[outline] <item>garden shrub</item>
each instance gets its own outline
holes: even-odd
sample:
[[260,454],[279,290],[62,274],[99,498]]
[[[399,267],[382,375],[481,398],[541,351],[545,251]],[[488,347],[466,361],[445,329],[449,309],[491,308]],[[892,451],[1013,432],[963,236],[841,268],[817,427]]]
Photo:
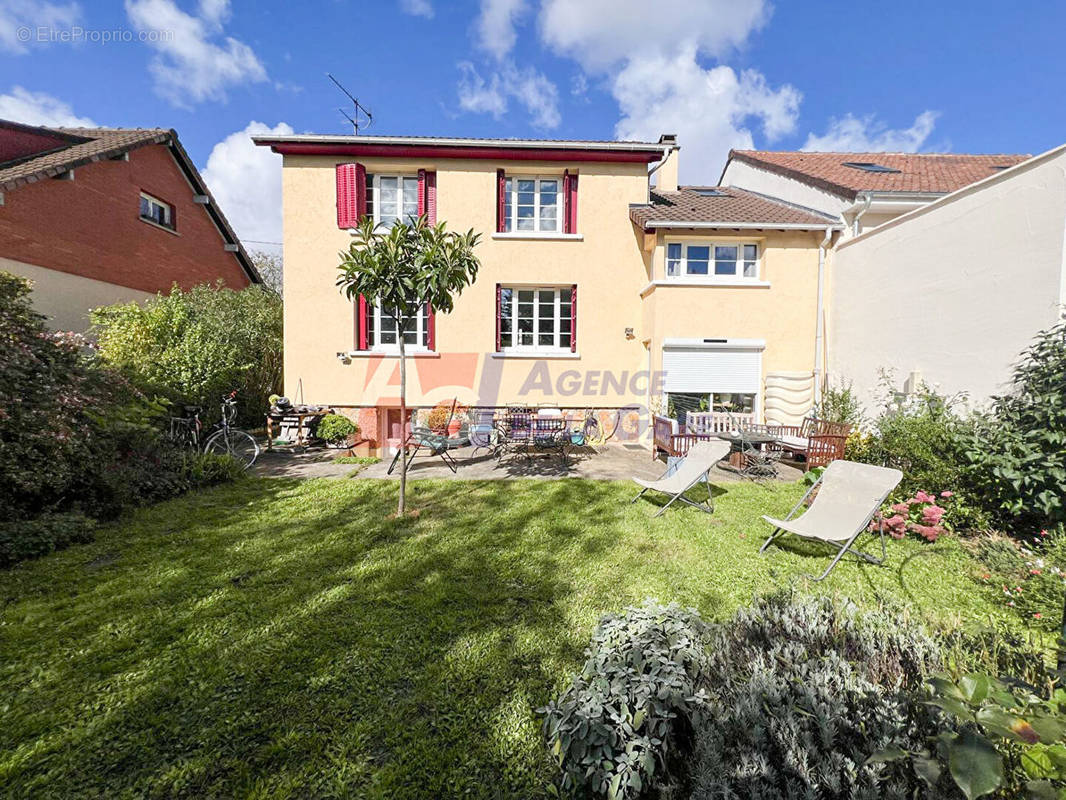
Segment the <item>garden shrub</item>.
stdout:
[[813,412],[817,418],[830,421],[848,424],[857,429],[864,422],[863,405],[854,391],[852,382],[841,379],[835,384],[828,384]]
[[7,567],[26,559],[37,557],[63,548],[71,544],[92,542],[95,523],[83,514],[75,512],[43,514],[34,519],[20,518],[7,518],[0,520],[0,567]]
[[101,356],[149,393],[159,393],[175,401],[203,406],[210,414],[217,410],[221,396],[236,389],[239,421],[261,425],[268,395],[281,390],[282,342],[282,302],[276,293],[254,286],[237,292],[218,285],[198,285],[183,293],[176,285],[167,296],[161,293],[144,303],[119,304],[95,309],[92,314],[93,330],[98,339]]
[[956,529],[985,527],[987,517],[963,473],[963,445],[974,424],[971,418],[956,412],[957,398],[946,398],[924,385],[910,395],[901,399],[891,390],[891,377],[885,374],[882,381],[885,397],[881,413],[871,421],[869,430],[848,438],[844,456],[851,460],[899,469],[905,476],[890,498],[894,503],[915,497],[920,492],[936,496],[947,490],[953,494],[952,523]]
[[1066,535],[1052,535],[1046,529],[1025,537],[993,535],[982,536],[973,543],[974,555],[985,571],[979,576],[1000,599],[1004,606],[1021,616],[1031,627],[1051,633],[1061,628],[1063,599],[1066,588]]
[[921,796],[921,784],[907,766],[865,762],[869,756],[885,747],[917,748],[935,728],[932,714],[913,693],[940,660],[937,642],[907,619],[887,612],[860,612],[853,604],[824,598],[795,600],[779,595],[760,600],[725,624],[712,627],[704,647],[708,656],[705,685],[710,698],[697,722],[691,782],[693,798],[785,800],[789,798],[898,798]]
[[1066,523],[1066,322],[1039,334],[1014,367],[1010,391],[994,399],[990,413],[980,416],[976,427],[964,437],[965,470],[968,479],[1001,523],[1027,526]]
[[164,441],[159,428],[167,407],[142,395],[127,379],[101,363],[83,336],[48,332],[41,316],[31,310],[29,283],[24,279],[0,271],[0,507],[5,511],[0,534],[0,565],[91,539],[91,525],[85,518],[109,518],[132,506],[158,500],[235,475],[234,466],[215,457],[191,456]]
[[316,428],[316,436],[330,443],[340,443],[345,441],[352,435],[358,432],[358,426],[347,417],[340,414],[329,414],[319,421]]
[[694,610],[650,602],[604,618],[596,629],[581,672],[560,698],[539,711],[545,714],[544,730],[551,751],[562,769],[562,790],[587,792],[597,797],[633,798],[677,770],[677,761],[689,743],[692,721],[707,700],[698,687],[703,682],[706,657],[702,644],[707,628]]

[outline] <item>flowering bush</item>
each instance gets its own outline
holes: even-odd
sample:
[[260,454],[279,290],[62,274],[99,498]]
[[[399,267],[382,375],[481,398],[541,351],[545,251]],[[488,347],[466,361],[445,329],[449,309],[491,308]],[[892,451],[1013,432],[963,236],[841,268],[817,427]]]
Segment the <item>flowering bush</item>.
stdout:
[[933,543],[952,528],[948,524],[949,509],[954,493],[948,489],[936,495],[919,490],[911,497],[903,501],[891,504],[888,512],[883,509],[876,514],[870,525],[870,531],[877,531],[883,521],[886,532],[895,539],[902,539],[909,532]]
[[976,544],[977,558],[983,566],[978,578],[1000,597],[1004,605],[1023,618],[1033,627],[1049,631],[1055,631],[1061,623],[1063,595],[1066,584],[1066,535],[1045,529],[1023,535],[982,537]]

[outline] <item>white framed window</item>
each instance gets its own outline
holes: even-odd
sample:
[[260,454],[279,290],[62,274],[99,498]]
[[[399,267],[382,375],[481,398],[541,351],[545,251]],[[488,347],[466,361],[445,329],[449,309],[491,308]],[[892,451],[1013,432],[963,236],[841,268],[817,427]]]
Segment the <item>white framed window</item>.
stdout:
[[562,178],[557,177],[513,176],[505,179],[505,232],[558,232],[562,230]]
[[759,245],[755,243],[666,242],[666,277],[681,279],[691,278],[710,281],[717,280],[729,281],[746,280],[758,281],[760,271],[760,258]]
[[[375,305],[367,308],[367,341],[370,349],[389,352],[398,350],[398,342],[395,318],[391,310]],[[403,333],[405,348],[416,351],[429,349],[429,304],[423,306],[421,312],[409,321]]]
[[571,351],[573,312],[571,286],[553,287],[502,287],[500,291],[500,345],[504,352],[518,352]]
[[366,200],[366,212],[376,223],[389,229],[399,221],[408,222],[418,217],[418,177],[411,175],[390,175],[368,174],[366,178],[367,195]]
[[140,218],[161,226],[174,229],[174,216],[172,206],[164,201],[142,192],[140,196],[139,213]]

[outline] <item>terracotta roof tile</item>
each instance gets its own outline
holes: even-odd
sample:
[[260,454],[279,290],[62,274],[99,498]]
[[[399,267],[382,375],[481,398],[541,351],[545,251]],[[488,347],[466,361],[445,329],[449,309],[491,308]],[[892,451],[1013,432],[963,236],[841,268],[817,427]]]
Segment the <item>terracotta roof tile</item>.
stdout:
[[[761,223],[771,228],[776,225],[791,226],[808,226],[813,229],[839,222],[826,215],[752,192],[732,187],[690,187],[684,186],[673,192],[651,191],[649,204],[630,207],[631,220],[643,228],[667,227],[657,223],[721,223],[724,228],[732,224],[748,226]],[[668,227],[685,227],[681,224]]]
[[141,145],[168,141],[174,132],[164,129],[62,128],[44,128],[88,140],[58,150],[0,165],[0,190],[12,189],[22,185],[56,175],[81,165],[120,154]]
[[[866,152],[816,152],[732,150],[729,157],[826,190],[850,199],[864,191],[930,193],[949,193],[995,174],[998,167],[1012,166],[1032,157],[1025,154],[929,154]],[[845,165],[849,162],[878,164],[893,171],[873,172]]]

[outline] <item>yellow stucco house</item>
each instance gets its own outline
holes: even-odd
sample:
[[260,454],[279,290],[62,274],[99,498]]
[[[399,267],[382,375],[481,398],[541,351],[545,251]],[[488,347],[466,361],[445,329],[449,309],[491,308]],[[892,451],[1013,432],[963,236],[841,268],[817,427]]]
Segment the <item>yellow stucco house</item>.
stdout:
[[677,137],[663,135],[658,142],[552,141],[297,135],[255,137],[255,142],[283,155],[285,342],[285,393],[297,402],[327,404],[357,417],[364,433],[377,447],[395,446],[399,436],[397,343],[387,310],[347,300],[336,287],[338,253],[347,248],[355,221],[364,214],[384,225],[423,212],[455,229],[481,231],[479,278],[460,297],[452,313],[435,315],[429,308],[405,337],[413,368],[409,370],[408,404],[425,407],[457,397],[466,406],[555,405],[570,409],[625,409],[619,439],[645,436],[650,412],[670,406],[729,408],[775,422],[795,422],[808,410],[824,355],[821,301],[826,291],[826,255],[841,226],[840,218],[739,188],[679,187]]

